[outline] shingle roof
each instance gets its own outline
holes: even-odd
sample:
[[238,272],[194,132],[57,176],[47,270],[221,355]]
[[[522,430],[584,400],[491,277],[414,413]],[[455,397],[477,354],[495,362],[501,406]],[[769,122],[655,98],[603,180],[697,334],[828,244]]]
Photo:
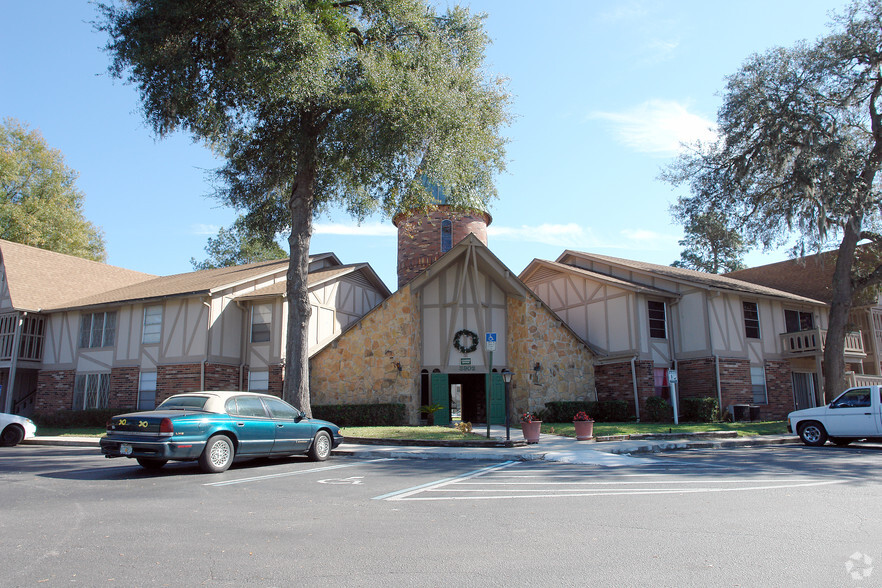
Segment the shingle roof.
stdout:
[[91,296],[112,289],[152,280],[155,276],[85,259],[33,247],[5,240],[0,240],[0,248],[12,305],[17,310],[32,311],[61,306],[74,299]]
[[835,250],[819,254],[727,273],[728,277],[766,286],[823,301],[829,304],[832,300],[832,285],[836,254]]
[[[359,263],[329,267],[311,271],[308,275],[307,286],[312,287],[319,284],[337,277],[357,272],[364,272],[367,280],[373,282],[386,298],[391,294],[388,289],[367,263]],[[285,279],[275,283],[251,292],[235,297],[242,300],[261,297],[285,295],[287,285]]]
[[217,289],[223,288],[284,270],[288,267],[288,259],[282,259],[222,268],[205,270],[158,277],[142,282],[72,300],[51,310],[61,310],[66,308],[81,307],[183,295],[208,294]]
[[825,300],[781,289],[775,288],[762,284],[723,275],[712,274],[688,269],[661,265],[607,256],[567,250],[556,261],[560,263],[566,263],[565,259],[569,256],[602,262],[630,269],[641,273],[654,275],[670,280],[701,285],[710,288],[721,289],[761,296],[787,299],[800,302],[815,304],[823,304]]

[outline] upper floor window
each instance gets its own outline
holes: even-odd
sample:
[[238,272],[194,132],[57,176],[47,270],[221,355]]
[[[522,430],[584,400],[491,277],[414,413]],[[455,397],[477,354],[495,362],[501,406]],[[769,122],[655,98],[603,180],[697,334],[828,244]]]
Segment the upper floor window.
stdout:
[[116,311],[111,312],[107,312],[83,314],[81,318],[81,325],[79,345],[80,348],[89,348],[113,346],[114,342],[116,319]]
[[441,253],[446,252],[452,248],[452,220],[443,220],[441,224]]
[[813,316],[811,312],[788,310],[785,309],[784,313],[785,317],[785,324],[786,332],[790,333],[803,331],[814,330],[814,325]]
[[142,336],[142,343],[147,344],[160,342],[163,309],[161,305],[145,306],[144,313]]
[[648,303],[649,327],[650,337],[662,339],[666,339],[666,311],[664,302],[654,301],[649,300]]
[[743,301],[743,310],[745,329],[745,334],[747,338],[760,339],[760,324],[759,319],[758,306],[756,302]]
[[272,304],[257,304],[252,307],[251,336],[251,342],[253,343],[270,341],[270,328],[272,316]]

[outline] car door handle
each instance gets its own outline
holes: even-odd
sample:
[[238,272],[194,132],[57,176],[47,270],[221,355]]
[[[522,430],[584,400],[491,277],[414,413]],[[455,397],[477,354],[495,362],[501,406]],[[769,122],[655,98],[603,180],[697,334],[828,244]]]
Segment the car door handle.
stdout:
[[242,427],[244,426],[244,422],[236,422],[237,426]]
[[285,425],[282,423],[278,423],[277,426],[279,428],[284,428]]

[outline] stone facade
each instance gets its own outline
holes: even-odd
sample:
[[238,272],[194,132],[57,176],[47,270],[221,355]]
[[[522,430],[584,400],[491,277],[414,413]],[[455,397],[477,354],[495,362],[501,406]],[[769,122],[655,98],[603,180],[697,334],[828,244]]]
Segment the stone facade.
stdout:
[[475,235],[483,244],[487,246],[487,227],[490,222],[490,216],[485,213],[475,212],[471,213],[455,211],[445,204],[428,213],[417,213],[409,216],[401,215],[396,216],[393,222],[398,229],[398,287],[400,288],[417,276],[442,255],[441,246],[441,225],[444,220],[452,220],[452,234],[451,245],[454,245],[471,233]]
[[555,314],[530,293],[525,299],[509,298],[507,308],[507,356],[513,373],[511,388],[511,407],[515,415],[527,410],[540,412],[548,401],[596,400],[594,358],[590,349],[567,328]]
[[352,328],[346,331],[335,341],[312,357],[310,363],[310,391],[311,405],[342,404],[402,403],[406,405],[409,422],[416,424],[419,418],[420,382],[420,338],[419,297],[413,294],[409,286],[405,286],[367,314]]

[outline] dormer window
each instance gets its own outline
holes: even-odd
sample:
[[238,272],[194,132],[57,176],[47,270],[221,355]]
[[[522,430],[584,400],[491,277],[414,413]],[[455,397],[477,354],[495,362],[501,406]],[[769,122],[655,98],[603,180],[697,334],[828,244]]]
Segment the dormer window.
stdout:
[[441,224],[441,251],[442,253],[446,252],[452,248],[452,220],[443,220]]

